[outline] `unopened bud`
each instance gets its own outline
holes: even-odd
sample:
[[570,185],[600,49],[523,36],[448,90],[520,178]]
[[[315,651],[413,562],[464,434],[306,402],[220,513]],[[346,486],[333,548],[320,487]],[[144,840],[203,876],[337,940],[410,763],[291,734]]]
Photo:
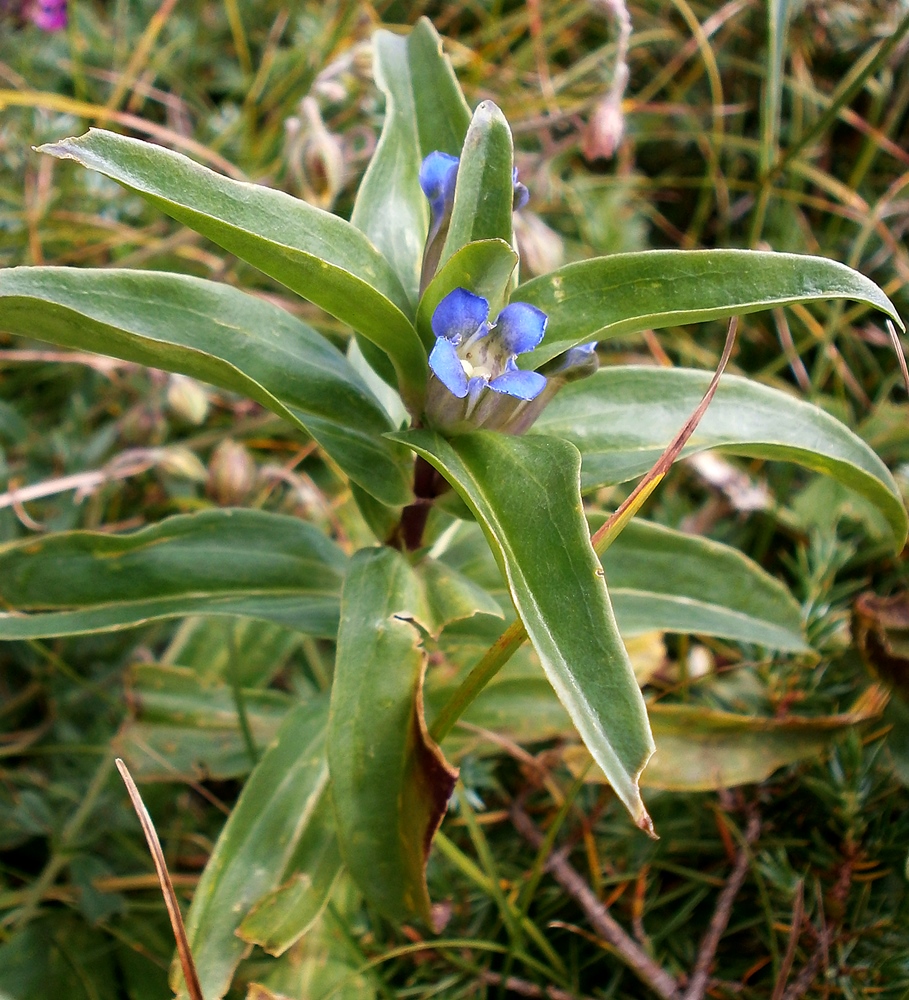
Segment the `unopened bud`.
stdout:
[[221,506],[241,505],[249,496],[255,487],[258,476],[256,465],[248,450],[242,445],[230,439],[226,439],[217,446],[210,459],[206,491],[210,498]]
[[187,376],[175,374],[170,376],[167,391],[167,403],[170,410],[176,417],[189,424],[196,426],[202,424],[208,415],[210,403],[208,393],[199,382]]
[[198,482],[206,482],[209,473],[194,452],[187,448],[178,445],[160,449],[157,458],[157,466],[165,472],[177,478]]
[[150,405],[139,405],[128,410],[119,421],[119,435],[124,443],[131,446],[154,446],[163,441],[167,430],[167,423],[163,415],[158,408]]
[[586,378],[596,373],[599,368],[599,359],[596,351],[597,341],[575,346],[542,366],[539,371],[549,379],[557,379],[563,384]]
[[583,156],[589,162],[602,158],[607,160],[614,155],[624,135],[624,118],[621,107],[621,98],[611,91],[599,103],[588,123],[583,136]]
[[514,233],[517,243],[523,269],[535,276],[546,274],[559,268],[564,263],[564,244],[562,238],[535,213],[526,210],[514,216]]
[[285,123],[285,157],[290,175],[297,185],[302,198],[308,202],[326,210],[331,208],[343,184],[343,154],[339,141],[328,130],[323,122],[317,101],[309,95],[301,101],[300,110],[301,117],[288,118]]
[[547,378],[545,388],[535,399],[523,403],[515,409],[501,429],[510,434],[519,435],[525,433],[536,420],[540,414],[564,385],[594,375],[599,367],[599,359],[596,353],[596,341],[581,345],[577,345],[543,365],[538,371]]

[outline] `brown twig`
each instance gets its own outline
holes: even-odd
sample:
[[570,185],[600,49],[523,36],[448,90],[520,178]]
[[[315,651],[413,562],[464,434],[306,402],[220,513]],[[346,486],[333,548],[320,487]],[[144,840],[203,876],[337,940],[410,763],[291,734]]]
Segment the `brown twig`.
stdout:
[[794,959],[797,946],[801,932],[801,927],[804,915],[804,882],[800,878],[797,883],[789,936],[786,951],[777,978],[771,1000],[782,1000]]
[[833,936],[833,929],[828,927],[820,935],[817,946],[811,956],[794,981],[782,995],[782,1000],[799,1000],[804,995],[815,980],[819,971],[826,964],[825,957]]
[[506,991],[525,997],[536,998],[543,1000],[588,1000],[581,995],[552,986],[541,987],[529,981],[513,976],[503,976],[498,973],[488,971],[480,973],[479,980],[485,984],[496,986],[503,986]]
[[892,344],[897,357],[906,390],[909,392],[909,367],[907,367],[907,360],[894,324],[888,319],[886,322]]
[[121,759],[117,757],[116,764],[129,794],[132,804],[141,824],[155,867],[176,942],[179,957],[190,1000],[204,1000],[203,994],[191,953],[186,932],[173,883],[167,868],[163,852],[152,821],[136,785],[125,764]]
[[713,916],[700,946],[696,963],[687,989],[682,1000],[702,1000],[707,990],[710,970],[713,964],[718,946],[730,920],[733,903],[741,888],[748,870],[750,859],[750,847],[758,837],[760,830],[760,822],[756,813],[752,813],[745,832],[744,842],[739,849],[733,870],[718,898]]
[[[567,893],[579,904],[598,936],[608,943],[622,962],[659,996],[666,1000],[682,1000],[676,981],[649,956],[611,916],[583,879],[573,868],[562,853],[552,853],[546,863],[546,868]],[[512,819],[517,830],[535,847],[539,848],[544,838],[526,812],[516,804],[512,809]]]

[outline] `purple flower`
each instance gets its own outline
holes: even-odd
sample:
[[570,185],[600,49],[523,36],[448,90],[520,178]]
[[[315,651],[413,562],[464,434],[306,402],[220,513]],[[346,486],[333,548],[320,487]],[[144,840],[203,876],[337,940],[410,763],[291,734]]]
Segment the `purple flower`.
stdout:
[[510,418],[517,402],[533,400],[546,386],[546,377],[537,372],[518,369],[515,357],[533,349],[541,342],[547,321],[546,315],[534,306],[519,302],[508,305],[500,312],[494,324],[489,323],[489,304],[486,299],[457,287],[438,304],[432,318],[432,329],[437,339],[428,359],[435,379],[431,380],[427,413],[430,422],[440,429],[453,429],[463,426],[499,428]]
[[60,31],[67,26],[67,19],[66,0],[37,0],[28,7],[28,16],[37,27],[48,32]]

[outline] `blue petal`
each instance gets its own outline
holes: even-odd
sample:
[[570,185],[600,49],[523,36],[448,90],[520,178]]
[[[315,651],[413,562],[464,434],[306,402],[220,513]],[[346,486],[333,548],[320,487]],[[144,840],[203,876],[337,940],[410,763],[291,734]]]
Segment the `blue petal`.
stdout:
[[462,288],[456,288],[440,301],[433,314],[431,323],[433,332],[437,338],[445,338],[456,346],[464,339],[471,337],[487,322],[489,307],[487,300]]
[[496,392],[503,393],[525,400],[532,400],[543,390],[547,381],[546,377],[537,372],[514,369],[507,371],[490,382],[489,387]]
[[439,337],[429,356],[429,365],[436,376],[446,387],[453,394],[459,398],[466,397],[468,390],[468,379],[451,341],[443,337]]
[[469,415],[476,405],[481,395],[488,384],[486,378],[479,376],[475,376],[470,378],[467,384],[469,399],[467,414]]
[[507,305],[498,316],[495,326],[495,338],[512,355],[517,355],[534,349],[541,341],[548,319],[544,312],[522,301]]
[[513,211],[517,211],[523,208],[527,203],[529,199],[529,192],[526,186],[522,183],[518,181],[518,171],[516,167],[513,170]]
[[459,158],[435,150],[424,159],[420,169],[419,182],[422,190],[430,202],[433,224],[439,221],[453,200]]

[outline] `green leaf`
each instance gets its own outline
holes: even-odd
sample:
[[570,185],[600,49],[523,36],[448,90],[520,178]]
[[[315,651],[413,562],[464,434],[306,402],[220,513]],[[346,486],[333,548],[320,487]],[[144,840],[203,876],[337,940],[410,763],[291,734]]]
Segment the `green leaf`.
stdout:
[[426,732],[422,709],[422,686],[427,656],[421,646],[418,622],[426,619],[420,584],[406,558],[391,548],[363,549],[354,555],[344,587],[328,738],[328,755],[340,846],[345,865],[368,901],[395,920],[418,916],[431,925],[431,909],[424,869],[433,836],[444,814],[457,776]]
[[[307,827],[324,796],[328,780],[324,749],[328,703],[324,697],[296,707],[285,721],[277,737],[250,776],[219,837],[196,891],[187,917],[187,934],[206,1000],[220,1000],[228,990],[236,967],[252,947],[235,933],[252,905],[289,878],[291,865]],[[182,986],[182,978],[172,974],[171,982],[175,992]],[[180,988],[179,997],[184,1000],[186,995]]]
[[[648,713],[657,750],[641,777],[642,787],[678,791],[709,790],[762,781],[780,767],[824,754],[835,739],[852,728],[879,719],[887,696],[878,688],[871,687],[848,712],[832,716],[808,717],[791,715],[772,717],[723,711],[701,705],[667,705],[660,702],[648,703]],[[523,745],[571,737],[571,721],[533,661],[518,656],[508,663],[464,713],[463,720],[481,731],[453,731],[444,744],[456,761],[466,754],[496,753],[497,747],[484,739],[483,731],[490,731]],[[567,748],[565,756],[570,769],[577,775],[589,767],[591,756],[587,748],[576,746]],[[453,681],[440,678],[428,685],[427,700],[430,705],[442,704],[452,691]],[[592,782],[605,782],[601,769],[594,767],[586,778]]]
[[435,637],[449,624],[470,618],[477,614],[491,615],[501,618],[502,612],[494,597],[480,586],[445,563],[432,558],[425,558],[416,568],[421,583],[423,587],[428,619],[427,626]]
[[313,329],[278,307],[225,285],[176,274],[122,270],[95,270],[55,267],[23,267],[0,271],[0,329],[78,349],[88,350],[196,377],[250,397],[309,433],[351,478],[386,504],[405,503],[410,495],[407,466],[403,452],[392,448],[378,436],[392,427],[384,409],[346,359]]
[[436,340],[431,325],[432,316],[440,301],[455,288],[461,287],[485,298],[490,304],[491,316],[497,315],[505,296],[509,281],[518,263],[518,256],[508,243],[498,239],[470,243],[458,250],[438,271],[422,296],[417,315],[417,328],[425,345],[430,349]]
[[99,929],[89,927],[85,921],[67,914],[62,916],[44,916],[7,933],[0,947],[0,999],[5,1000],[30,1000],[34,998],[65,997],[69,1000],[114,1000],[118,997],[117,974],[110,937]]
[[[332,894],[331,904],[314,923],[298,946],[277,960],[255,964],[256,987],[250,987],[246,1000],[284,1000],[295,997],[317,1000],[375,1000],[378,985],[384,985],[375,969],[363,969],[364,955],[351,939],[351,927],[356,926],[362,910],[362,900],[349,878],[342,876]],[[269,992],[262,992],[256,989],[260,984]]]
[[288,867],[291,877],[279,887],[261,897],[245,917],[236,932],[245,942],[258,945],[270,954],[279,956],[307,934],[322,915],[342,870],[342,864],[333,820],[331,795],[324,795],[308,824]]
[[182,621],[162,656],[162,663],[190,668],[202,681],[219,682],[232,677],[244,688],[264,687],[285,667],[292,654],[301,646],[303,639],[299,633],[270,622],[246,618],[198,617]]
[[476,241],[499,239],[510,245],[512,241],[513,169],[513,146],[510,128],[500,109],[490,101],[484,101],[477,107],[466,136],[460,156],[451,221],[440,259],[440,266],[465,245]]
[[[823,755],[836,737],[861,724],[879,718],[886,698],[879,690],[871,689],[851,711],[834,716],[806,717],[790,715],[779,718],[747,716],[698,706],[652,704],[648,706],[657,749],[642,781],[646,787],[672,791],[704,791],[760,782],[782,766]],[[566,751],[566,762],[576,775],[585,769],[590,757],[585,748],[577,747]],[[588,771],[588,781],[603,781],[603,777],[595,769]]]
[[[235,696],[228,684],[200,677],[191,669],[157,664],[135,664],[127,676],[128,703],[131,707],[130,715],[117,732],[113,750],[126,760],[136,781],[196,781],[202,775],[211,780],[226,780],[245,776],[253,767],[242,733]],[[282,691],[244,689],[243,700],[252,738],[257,748],[264,748],[272,741],[286,716],[294,706],[294,700]]]
[[461,495],[483,528],[508,583],[511,597],[550,681],[583,738],[637,824],[647,829],[650,821],[640,797],[637,781],[653,749],[643,701],[614,620],[600,565],[591,546],[578,489],[580,457],[574,446],[554,438],[516,438],[489,432],[467,434],[450,441],[424,430],[396,435],[439,470]]
[[359,189],[350,221],[367,236],[393,267],[407,295],[412,315],[417,303],[423,250],[429,224],[429,204],[419,185],[419,173],[422,159],[417,128],[414,89],[411,73],[408,39],[380,29],[373,35],[373,71],[376,83],[385,96],[385,120],[378,144]]
[[726,545],[635,519],[625,528],[603,556],[603,565],[619,628],[625,637],[655,630],[709,635],[786,651],[805,652],[808,648],[803,633],[800,607],[786,587],[743,554]]
[[[625,639],[657,630],[707,635],[801,653],[807,649],[802,629],[800,607],[787,588],[741,552],[724,544],[637,519],[630,522],[601,558],[618,628]],[[501,600],[502,578],[478,526],[463,521],[441,558]],[[606,516],[591,515],[590,526],[597,529]]]
[[[238,614],[275,621],[318,636],[333,637],[337,627],[338,595],[347,557],[315,527],[294,518],[259,511],[225,509],[169,518],[159,524],[128,535],[75,531],[0,545],[0,604],[17,612],[0,614],[0,639],[19,639],[77,634],[131,627],[156,619],[185,616],[193,613]],[[20,614],[40,609],[49,613]]]
[[419,137],[421,159],[436,150],[459,157],[470,124],[471,114],[449,60],[442,52],[441,39],[428,17],[421,17],[408,36],[408,55]]
[[840,298],[853,299],[880,310],[904,328],[892,302],[873,281],[837,261],[813,256],[731,249],[727,250],[658,250],[620,254],[574,263],[518,286],[511,300],[529,302],[546,312],[550,320],[542,343],[525,359],[534,369],[576,344],[663,327],[725,318],[802,302]]
[[[542,671],[531,647],[525,645],[502,669],[467,708],[460,720],[473,728],[456,726],[444,741],[445,751],[457,762],[469,753],[486,754],[501,752],[501,746],[490,741],[486,733],[502,736],[520,745],[574,737],[575,729],[568,714]],[[453,694],[457,679],[433,671],[428,679],[426,694],[427,712],[437,712]],[[469,649],[475,662],[497,635],[493,634],[484,645],[476,644],[477,636],[454,636],[445,648],[447,660],[465,658]]]
[[[533,432],[561,436],[573,442],[583,454],[582,489],[588,491],[605,484],[622,482],[646,472],[697,406],[711,379],[711,373],[682,369],[615,367],[564,387],[534,425]],[[864,442],[833,417],[814,406],[775,389],[733,376],[723,376],[713,401],[681,454],[685,455],[718,447],[728,453],[759,458],[791,461],[834,478],[873,502],[887,518],[898,548],[908,532],[906,514],[897,485],[884,464]]]
[[232,180],[163,147],[93,128],[86,135],[40,146],[40,151],[65,159],[72,159],[119,182],[177,220],[185,224],[305,297],[380,346],[390,356],[401,382],[402,393],[414,406],[420,403],[425,387],[427,365],[425,354],[411,323],[409,299],[391,265],[355,226],[287,194],[260,185]]

